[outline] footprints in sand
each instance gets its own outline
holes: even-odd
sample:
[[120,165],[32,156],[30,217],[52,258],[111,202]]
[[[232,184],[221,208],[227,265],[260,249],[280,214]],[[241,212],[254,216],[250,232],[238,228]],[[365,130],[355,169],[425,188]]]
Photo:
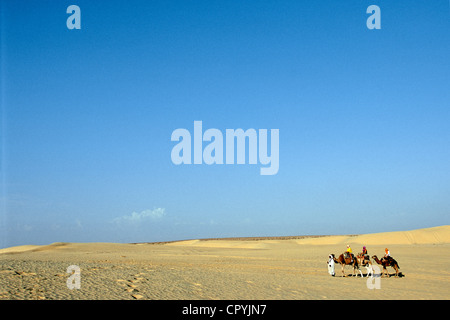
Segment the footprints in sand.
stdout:
[[91,261],[80,264],[81,271],[80,275],[81,289],[71,290],[67,286],[67,280],[70,274],[66,273],[67,266],[74,262],[58,261],[17,261],[4,259],[4,261],[0,261],[0,300],[11,300],[15,299],[28,300],[61,299],[75,300],[84,299],[93,300],[101,298],[123,300],[142,300],[158,298],[165,290],[155,285],[155,274],[161,275],[158,269],[146,264],[121,263],[105,261]]
[[150,280],[148,272],[141,272],[130,276],[125,279],[118,279],[116,280],[119,285],[123,290],[131,295],[131,297],[137,300],[145,298],[145,294],[142,286],[148,285],[148,281]]
[[194,295],[198,297],[203,297],[204,293],[203,292],[203,288],[201,283],[191,282],[192,287],[191,289]]
[[9,299],[13,296],[18,297],[25,299],[41,300],[45,299],[45,290],[40,284],[40,277],[34,272],[29,272],[21,270],[16,270],[12,268],[6,268],[0,270],[0,292],[0,300]]

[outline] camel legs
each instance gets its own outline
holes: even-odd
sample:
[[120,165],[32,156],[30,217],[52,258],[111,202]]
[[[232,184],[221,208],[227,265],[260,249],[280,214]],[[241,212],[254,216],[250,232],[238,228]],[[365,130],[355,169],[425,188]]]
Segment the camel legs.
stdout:
[[[360,267],[358,267],[354,265],[350,265],[352,268],[353,266],[353,275],[351,276],[356,276],[356,270],[360,271],[361,277],[363,277],[362,272],[359,268]],[[345,266],[347,265],[343,264],[342,265],[342,273],[343,277],[346,277],[345,272]]]
[[[392,266],[392,267],[395,271],[395,277],[398,277],[399,270],[397,266]],[[383,268],[383,273],[385,273],[389,278],[390,276],[388,272],[386,267],[384,265]]]
[[[342,271],[343,277],[346,277],[345,272],[344,268],[345,270],[345,264],[342,264]],[[353,270],[353,274],[355,275],[355,270]]]
[[394,268],[396,273],[395,272],[395,277],[398,277],[399,270],[397,266],[392,267]]
[[383,273],[381,277],[383,277],[383,274],[385,274],[389,277],[390,277],[388,271],[387,273],[387,269],[384,265],[383,267]]
[[361,270],[358,268],[359,273],[360,271],[360,275],[363,279],[363,274]]
[[364,265],[367,271],[367,276],[368,278],[370,274],[371,275],[373,276],[373,271],[372,264],[369,262]]
[[356,275],[356,271],[358,268],[358,270],[361,274],[362,275],[361,269],[360,271],[358,266],[357,268],[354,264],[353,266],[352,264],[353,270],[353,276],[358,276]]
[[[367,276],[368,278],[371,274],[373,277],[374,273],[372,265],[373,264],[367,264],[369,265],[365,265],[365,267],[367,271]],[[364,277],[364,276],[360,268],[358,267],[353,266],[353,276],[356,276],[356,270],[358,270],[359,271],[362,278]],[[345,264],[342,264],[342,273],[343,277],[346,277],[345,272]],[[386,268],[384,266],[383,268],[382,277],[385,272],[389,278],[389,273],[388,273]]]
[[367,276],[368,278],[370,274],[371,275],[373,276],[373,270],[372,265],[368,265],[367,267],[366,265],[367,272]]
[[[367,263],[365,264],[361,264],[361,266],[366,268],[367,273],[367,277],[370,277],[368,276],[373,275],[373,270],[372,265],[371,263]],[[358,265],[358,270],[360,271],[361,277],[365,277],[364,276],[361,270]]]
[[360,276],[363,277],[362,271],[361,270],[359,266],[360,265],[353,265],[353,275],[356,276],[355,272],[356,272],[357,269],[360,273]]

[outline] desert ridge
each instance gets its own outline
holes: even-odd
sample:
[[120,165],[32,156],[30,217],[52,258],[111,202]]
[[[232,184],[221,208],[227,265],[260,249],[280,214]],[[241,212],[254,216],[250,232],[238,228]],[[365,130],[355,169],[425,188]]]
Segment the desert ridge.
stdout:
[[[410,245],[433,244],[450,244],[450,225],[445,225],[436,227],[412,230],[410,231],[400,231],[355,235],[334,235],[312,236],[294,236],[276,237],[234,238],[200,239],[173,241],[159,243],[168,246],[183,246],[202,247],[255,249],[259,248],[263,248],[270,244],[280,243],[284,241],[293,241],[298,244],[311,245],[341,245],[345,246],[346,244],[375,245],[379,246],[388,245]],[[40,251],[56,249],[63,247],[83,248],[87,249],[90,247],[95,250],[100,250],[104,247],[125,247],[131,245],[145,245],[140,243],[134,244],[104,243],[65,243],[57,242],[47,245],[23,245],[0,249],[0,254],[5,253],[15,253],[31,251]]]
[[344,245],[348,243],[364,245],[409,245],[432,244],[443,244],[450,243],[450,225],[407,231],[386,232],[367,234],[347,236],[342,235],[328,236],[313,238],[306,238],[297,240],[297,244],[324,245]]

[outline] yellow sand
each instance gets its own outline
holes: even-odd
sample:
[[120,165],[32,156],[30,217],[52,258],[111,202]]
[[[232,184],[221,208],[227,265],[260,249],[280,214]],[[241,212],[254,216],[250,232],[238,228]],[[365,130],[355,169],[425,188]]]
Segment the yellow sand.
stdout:
[[[392,232],[351,236],[336,236],[276,239],[243,239],[189,240],[169,243],[147,244],[76,243],[56,243],[44,246],[20,246],[0,250],[0,299],[290,299],[450,299],[450,225],[432,228],[400,232]],[[385,277],[380,279],[380,289],[369,289],[368,282],[375,283],[374,278],[342,277],[341,266],[336,266],[336,278],[328,275],[326,261],[330,253],[339,254],[344,252],[347,244],[351,245],[354,253],[360,252],[364,244],[371,255],[382,256],[386,246],[400,265],[401,277]],[[70,275],[66,271],[72,264],[80,267],[81,288],[69,290],[66,281]],[[346,266],[345,275],[352,275],[352,269]],[[365,268],[361,268],[363,275],[367,272]],[[394,274],[392,267],[388,273]]]

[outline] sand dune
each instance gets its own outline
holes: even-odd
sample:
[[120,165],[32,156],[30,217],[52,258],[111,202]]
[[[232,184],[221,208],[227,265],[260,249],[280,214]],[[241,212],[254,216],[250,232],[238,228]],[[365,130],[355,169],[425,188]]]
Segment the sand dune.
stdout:
[[360,235],[352,239],[354,243],[367,244],[377,244],[381,245],[386,244],[439,244],[450,243],[450,226],[441,226],[437,227],[417,230],[398,232],[390,232],[374,234]]
[[17,246],[1,249],[0,250],[0,254],[5,253],[16,253],[28,251],[31,251],[35,249],[41,248],[43,246],[37,245],[23,245],[21,246]]
[[407,231],[390,232],[369,234],[350,236],[329,236],[317,238],[308,238],[297,240],[298,244],[334,245],[343,244],[343,245],[348,244],[374,245],[409,244],[441,244],[450,243],[450,225]]
[[[203,239],[184,240],[162,243],[167,246],[184,246],[212,248],[233,248],[252,249],[265,248],[269,244],[281,243],[290,240],[298,244],[313,245],[340,245],[353,244],[370,245],[413,244],[450,244],[450,225],[406,231],[389,232],[357,235],[306,236],[274,237],[259,237],[254,240],[250,238]],[[17,253],[29,251],[41,251],[57,249],[68,246],[72,247],[76,246],[94,249],[98,247],[120,245],[122,244],[99,243],[73,244],[57,242],[49,245],[24,245],[0,249],[0,254],[5,253]],[[134,245],[146,245],[138,243]]]
[[[450,255],[450,225],[417,230],[349,236],[291,237],[212,239],[198,239],[165,243],[120,244],[108,243],[55,243],[43,246],[29,245],[0,249],[0,299],[209,299],[367,299],[449,299],[450,273],[447,268]],[[351,244],[355,253],[362,244],[367,246],[370,254],[382,255],[385,247],[389,246],[391,253],[399,263],[402,277],[382,278],[380,290],[368,289],[366,277],[343,277],[340,265],[336,269],[336,278],[328,275],[326,262],[329,253],[343,253],[346,244]],[[67,268],[72,265],[80,266],[81,273],[81,288],[72,290],[67,287]],[[344,275],[351,275],[352,269],[346,266]],[[366,270],[362,268],[361,272],[365,274]]]
[[172,246],[187,246],[200,247],[223,248],[263,248],[268,244],[278,243],[288,240],[294,240],[297,244],[318,245],[343,245],[350,244],[373,245],[412,244],[441,244],[450,243],[450,225],[407,231],[388,232],[358,235],[313,236],[299,236],[283,237],[284,239],[280,240],[281,237],[261,237],[256,240],[252,241],[252,238],[239,238],[217,239],[210,240],[208,239],[202,239],[179,241],[166,244]]

